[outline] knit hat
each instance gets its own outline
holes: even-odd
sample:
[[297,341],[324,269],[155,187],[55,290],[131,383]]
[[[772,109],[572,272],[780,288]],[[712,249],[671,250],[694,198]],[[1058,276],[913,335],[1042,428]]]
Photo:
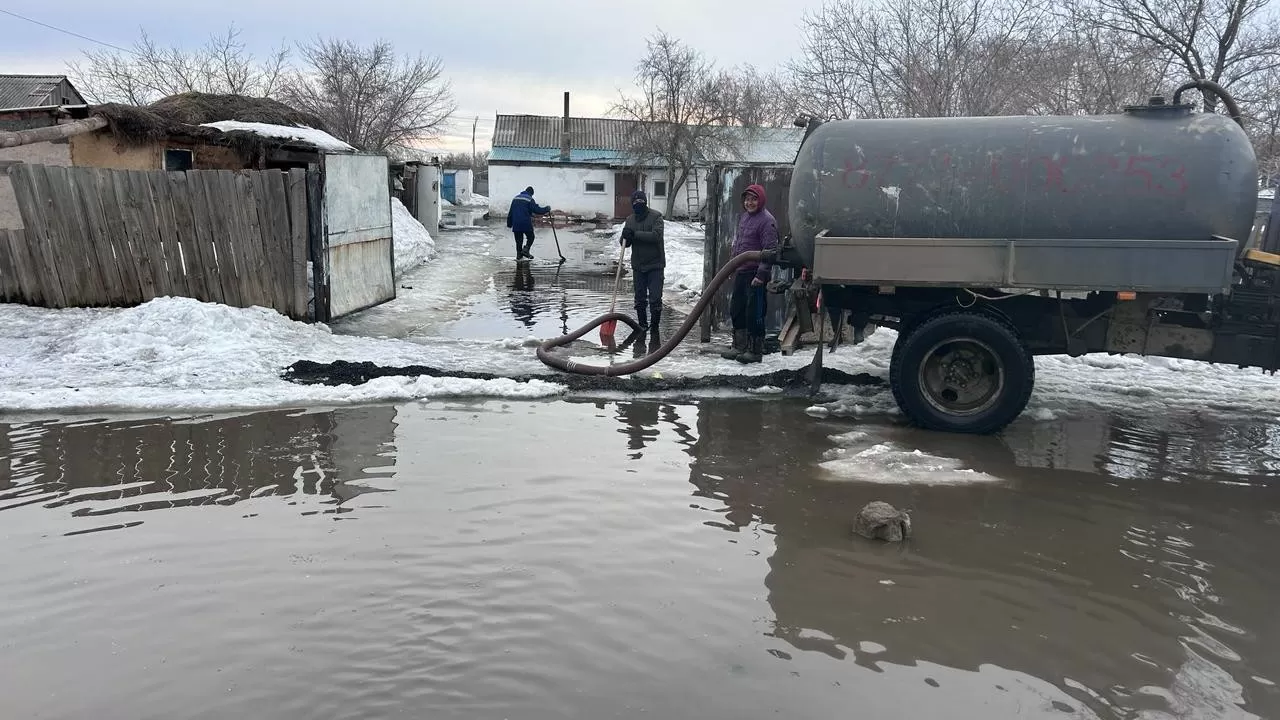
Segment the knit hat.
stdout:
[[533,195],[534,193],[534,188],[531,186],[526,187],[526,188],[524,192],[528,193],[529,195]]
[[637,202],[647,204],[647,194],[642,190],[638,189],[632,193],[631,200],[633,205],[637,203]]

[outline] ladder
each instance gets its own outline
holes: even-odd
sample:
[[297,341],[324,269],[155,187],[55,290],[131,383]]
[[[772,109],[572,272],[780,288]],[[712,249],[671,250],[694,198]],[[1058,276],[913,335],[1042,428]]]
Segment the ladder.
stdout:
[[687,206],[687,211],[690,219],[697,219],[701,209],[700,192],[700,180],[698,172],[695,168],[690,173],[685,183]]

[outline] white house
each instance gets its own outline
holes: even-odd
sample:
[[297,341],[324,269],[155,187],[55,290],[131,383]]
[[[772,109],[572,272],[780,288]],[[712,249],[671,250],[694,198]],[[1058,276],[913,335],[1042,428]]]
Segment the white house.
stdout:
[[[636,169],[626,155],[626,140],[636,122],[612,119],[522,115],[497,115],[489,166],[490,211],[495,216],[506,216],[512,197],[532,185],[538,202],[569,214],[590,217],[622,218],[630,214],[630,194],[639,186],[649,195],[651,206],[664,211],[670,184],[666,167],[653,166]],[[708,170],[714,165],[745,166],[772,166],[793,164],[805,131],[800,128],[733,130],[744,134],[738,154],[701,159],[691,179],[675,193],[672,215],[677,218],[697,217],[708,200]],[[563,128],[569,129],[565,148]]]

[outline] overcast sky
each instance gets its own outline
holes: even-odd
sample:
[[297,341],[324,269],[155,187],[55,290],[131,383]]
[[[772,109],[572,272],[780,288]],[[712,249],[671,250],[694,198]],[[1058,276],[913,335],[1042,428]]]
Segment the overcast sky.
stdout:
[[[798,47],[803,10],[821,6],[821,0],[782,2],[759,0],[651,0],[634,4],[613,0],[467,1],[401,0],[224,0],[214,3],[132,0],[106,3],[96,0],[0,0],[0,8],[104,42],[129,47],[143,26],[159,42],[195,47],[234,21],[252,50],[262,53],[284,40],[297,41],[324,34],[363,43],[387,38],[401,51],[440,55],[460,109],[449,130],[448,146],[469,150],[472,121],[479,115],[479,149],[486,149],[496,113],[560,114],[563,91],[570,91],[573,115],[602,116],[620,89],[630,87],[634,63],[643,54],[645,37],[660,28],[696,47],[724,66],[748,63],[768,69],[792,56]],[[66,65],[94,43],[1,14],[0,73],[66,73]]]

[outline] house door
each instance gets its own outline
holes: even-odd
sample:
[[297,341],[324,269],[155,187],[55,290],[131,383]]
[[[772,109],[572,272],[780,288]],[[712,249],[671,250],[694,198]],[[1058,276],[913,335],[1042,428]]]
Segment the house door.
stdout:
[[639,180],[637,175],[629,173],[615,173],[615,218],[625,218],[631,215],[632,211],[631,202],[631,195],[639,186]]
[[452,204],[457,204],[456,189],[456,173],[451,172],[444,174],[441,195]]

